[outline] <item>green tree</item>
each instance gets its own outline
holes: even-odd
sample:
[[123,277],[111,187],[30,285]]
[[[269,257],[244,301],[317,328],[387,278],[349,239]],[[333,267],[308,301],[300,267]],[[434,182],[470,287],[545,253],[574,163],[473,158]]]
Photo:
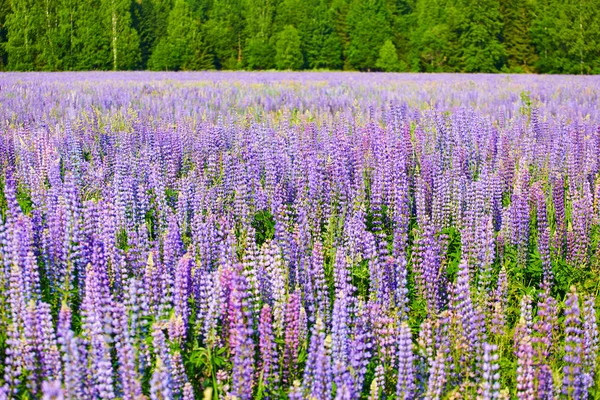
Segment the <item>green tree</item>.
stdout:
[[244,8],[246,22],[245,31],[246,39],[244,64],[250,69],[268,69],[275,67],[275,52],[273,40],[273,28],[276,5],[270,0],[244,0]]
[[348,14],[350,6],[347,0],[332,0],[330,7],[331,18],[333,23],[333,28],[339,38],[342,48],[343,52],[345,53],[347,48],[350,41],[348,31]]
[[13,0],[11,4],[11,13],[6,16],[7,42],[5,47],[8,59],[8,68],[12,70],[21,70],[28,71],[35,70],[37,66],[37,59],[43,46],[43,15],[40,2],[36,0]]
[[168,17],[172,7],[173,0],[144,0],[133,2],[132,13],[132,25],[137,32],[139,37],[140,57],[140,67],[147,68],[150,57],[158,42],[158,38],[166,36]]
[[464,17],[461,28],[460,43],[462,50],[464,69],[467,72],[496,72],[501,68],[505,60],[505,51],[501,41],[501,37],[503,25],[500,13],[499,0],[464,0],[462,7],[462,14]]
[[501,3],[501,9],[503,20],[503,37],[507,60],[507,64],[511,71],[524,72],[531,72],[536,60],[535,48],[534,48],[530,31],[532,19],[532,5],[529,0],[506,0]]
[[7,56],[5,48],[7,40],[6,17],[11,11],[10,4],[10,0],[0,0],[0,71],[5,69],[7,64]]
[[301,38],[307,31],[311,16],[311,11],[319,4],[318,0],[281,0],[277,6],[276,13],[274,19],[274,27],[275,31],[280,32],[284,30],[287,25],[293,25],[297,30]]
[[382,0],[354,0],[351,4],[348,13],[348,34],[350,39],[346,53],[347,66],[349,69],[362,70],[369,70],[375,66],[379,50],[387,38],[391,37],[391,29],[387,17],[387,10],[385,4]]
[[74,69],[81,70],[102,70],[109,69],[111,64],[110,42],[110,31],[106,28],[105,19],[103,14],[104,8],[101,0],[79,0],[77,3],[77,9],[75,15],[75,22],[72,44],[72,49],[74,56]]
[[342,66],[342,46],[339,35],[335,31],[332,12],[328,7],[326,0],[321,0],[318,5],[313,10],[313,15],[309,21],[306,35],[304,41],[305,54],[308,67],[315,69],[323,68],[328,69],[340,69]]
[[535,9],[536,17],[532,24],[532,37],[539,56],[537,66],[538,72],[581,74],[600,73],[600,0],[569,0],[561,2],[554,0],[540,0]]
[[166,36],[160,38],[156,48],[151,57],[149,63],[150,68],[157,70],[180,70],[207,69],[212,66],[201,40],[198,25],[192,14],[190,7],[185,0],[176,0],[174,7],[169,15]]
[[391,40],[386,40],[379,50],[379,57],[376,63],[376,67],[385,72],[399,72],[401,68],[396,48]]
[[49,71],[53,71],[62,69],[62,65],[64,58],[59,26],[59,8],[62,2],[55,0],[43,0],[40,5],[42,10],[42,16],[41,20],[42,24],[40,28],[40,53],[37,62],[37,69]]
[[393,35],[392,42],[395,46],[399,55],[399,61],[404,71],[405,69],[406,71],[411,60],[411,30],[416,24],[416,14],[415,12],[416,2],[412,0],[396,0],[388,3],[394,5],[391,9],[392,19],[391,23]]
[[130,0],[104,0],[104,9],[105,27],[110,33],[110,40],[111,66],[113,70],[135,69],[139,64],[141,60],[139,37],[134,28],[133,30],[130,9],[131,7]]
[[57,25],[55,34],[56,46],[59,61],[58,70],[72,70],[75,68],[76,60],[76,55],[74,51],[74,41],[76,33],[77,0],[59,0],[56,13]]
[[275,66],[274,61],[274,55],[275,51],[274,48],[266,38],[258,37],[252,37],[247,40],[245,51],[245,63],[250,70],[264,70],[272,68]]
[[276,45],[276,65],[279,70],[296,70],[301,69],[304,63],[303,56],[301,49],[301,41],[297,29],[291,25],[287,25],[279,35]]
[[416,10],[417,27],[413,32],[411,40],[413,69],[431,72],[451,72],[460,68],[459,56],[458,29],[459,22],[457,18],[458,13],[452,0],[422,0],[417,3]]
[[555,61],[553,54],[559,42],[556,39],[557,30],[556,23],[558,22],[557,11],[558,4],[554,4],[556,0],[538,0],[535,5],[531,29],[532,41],[536,49],[536,52],[539,57],[536,66],[536,70],[542,72],[557,72],[560,68]]
[[239,69],[242,65],[242,44],[245,40],[245,34],[244,30],[245,24],[242,11],[242,0],[214,0],[212,8],[209,11],[209,18],[203,25],[205,43],[214,60],[215,67],[227,69]]

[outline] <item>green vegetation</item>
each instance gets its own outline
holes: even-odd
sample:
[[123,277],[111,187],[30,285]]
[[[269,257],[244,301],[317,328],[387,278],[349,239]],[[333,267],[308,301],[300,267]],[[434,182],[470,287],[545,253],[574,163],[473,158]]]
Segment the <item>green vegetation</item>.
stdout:
[[0,70],[26,71],[89,70],[130,70],[137,69],[170,70],[237,69],[262,70],[269,69],[292,70],[320,69],[368,71],[481,72],[600,74],[600,0],[280,0],[0,0]]

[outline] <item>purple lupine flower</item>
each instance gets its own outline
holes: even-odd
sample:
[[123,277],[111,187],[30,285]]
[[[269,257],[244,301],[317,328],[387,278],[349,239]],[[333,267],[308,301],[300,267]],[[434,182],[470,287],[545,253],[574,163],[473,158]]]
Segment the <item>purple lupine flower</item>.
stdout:
[[500,388],[499,377],[500,379],[499,369],[497,349],[498,349],[497,345],[486,343],[483,344],[483,358],[481,368],[481,374],[479,390],[479,397],[483,400],[491,400],[500,398],[499,392]]
[[126,400],[136,400],[141,394],[141,378],[136,367],[136,357],[133,338],[130,335],[127,315],[125,309],[121,304],[113,306],[112,329],[115,336],[115,347],[119,363],[119,374],[120,382],[123,393],[122,397]]
[[160,356],[156,357],[156,362],[150,383],[150,400],[167,400],[173,398],[173,394],[171,390],[171,378],[167,368],[164,364]]
[[7,204],[7,222],[11,222],[19,216],[22,212],[17,200],[16,194],[17,190],[17,183],[14,177],[14,172],[12,168],[7,168],[5,172],[4,193]]
[[153,372],[150,384],[150,394],[152,399],[168,399],[174,395],[173,390],[173,385],[174,385],[172,373],[171,357],[166,339],[163,330],[163,325],[156,322],[152,328],[152,343],[156,358]]
[[42,385],[42,395],[41,400],[64,400],[65,398],[61,385],[59,380],[55,381],[44,381]]
[[333,310],[331,320],[332,356],[335,361],[346,362],[348,351],[349,339],[348,335],[349,327],[349,301],[347,293],[343,290],[336,290],[336,295],[334,301]]
[[433,226],[429,225],[424,225],[422,229],[422,234],[415,241],[415,259],[413,268],[415,274],[415,278],[420,294],[426,299],[428,312],[435,313],[439,308],[441,301],[441,292],[442,286],[440,280],[441,257],[440,259],[441,249],[439,238],[436,238],[436,233]]
[[519,351],[520,341],[521,336],[526,336],[531,337],[533,330],[532,300],[531,296],[526,295],[521,298],[520,317],[519,324],[515,328],[514,338],[515,350],[517,352]]
[[170,359],[172,382],[172,391],[175,396],[183,395],[184,391],[185,385],[189,383],[188,378],[186,374],[181,353],[179,350],[175,350],[170,353]]
[[37,351],[37,356],[38,362],[41,368],[41,376],[48,380],[57,381],[62,380],[62,367],[57,343],[52,321],[50,306],[47,303],[39,301],[35,307],[35,322],[36,326],[35,339]]
[[517,178],[515,190],[512,194],[511,203],[509,207],[510,219],[510,235],[511,243],[518,248],[518,261],[522,266],[526,261],[526,252],[529,241],[529,193],[530,177],[527,168],[522,168]]
[[265,249],[264,255],[266,264],[266,271],[269,281],[268,285],[270,293],[272,297],[273,326],[276,336],[282,336],[284,328],[286,296],[286,288],[287,276],[281,256],[279,247],[273,242],[265,242],[260,250]]
[[114,374],[112,366],[110,351],[110,347],[107,336],[104,332],[111,332],[110,323],[111,319],[109,314],[110,300],[107,293],[106,284],[98,274],[88,265],[85,288],[85,295],[81,306],[83,321],[82,326],[84,333],[84,338],[89,342],[91,347],[89,355],[94,375],[94,385],[93,389],[100,397],[111,399],[115,397],[114,391],[113,378]]
[[396,330],[395,321],[392,314],[377,303],[369,303],[371,318],[376,347],[379,358],[385,366],[390,366],[395,364],[396,360]]
[[384,368],[380,363],[375,369],[375,375],[373,380],[370,386],[369,400],[376,400],[380,398],[382,393],[385,391],[385,381]]
[[536,368],[536,373],[537,387],[536,398],[543,400],[551,400],[555,398],[554,393],[554,380],[552,370],[547,364],[543,364]]
[[566,234],[565,200],[564,178],[560,176],[552,180],[552,196],[555,213],[556,224],[556,228],[554,241],[554,245],[561,256],[563,253]]
[[563,377],[562,394],[573,399],[582,399],[587,397],[587,390],[583,366],[583,342],[580,316],[579,299],[578,295],[574,286],[572,286],[570,292],[567,296],[565,303],[565,335]]
[[284,367],[283,374],[283,379],[284,383],[287,383],[290,376],[293,378],[295,374],[295,367],[297,363],[300,341],[299,333],[300,306],[300,294],[298,290],[291,295],[290,296],[286,307],[285,320],[285,346],[283,358],[283,363]]
[[444,390],[446,382],[446,374],[445,355],[443,351],[437,353],[436,357],[430,367],[429,372],[429,378],[427,384],[427,390],[425,394],[424,399],[430,400],[439,399]]
[[272,387],[277,384],[278,378],[277,363],[278,365],[277,355],[277,351],[272,330],[272,323],[271,308],[268,304],[264,304],[261,311],[258,328],[259,332],[260,366],[260,373],[262,377],[263,384],[268,390]]
[[403,400],[411,399],[414,395],[416,389],[415,380],[415,371],[413,350],[412,335],[410,328],[406,322],[402,322],[399,329],[398,338],[398,377],[396,389],[396,394],[398,399]]
[[179,227],[175,215],[171,214],[169,217],[169,222],[167,232],[165,236],[165,241],[163,245],[163,261],[167,271],[170,276],[174,276],[174,272],[176,267],[177,262],[182,256],[184,251],[183,244],[180,234]]
[[585,183],[583,193],[571,194],[573,198],[572,205],[572,224],[568,225],[568,230],[567,234],[571,236],[568,248],[568,260],[573,264],[581,266],[587,265],[588,261],[589,234],[590,224],[590,215],[592,215],[592,204],[589,183]]
[[329,321],[329,299],[328,290],[324,274],[324,265],[322,243],[316,239],[312,252],[312,256],[306,264],[308,271],[307,270],[305,297],[308,309],[307,310],[311,322],[315,321],[316,315],[320,315],[326,323]]
[[550,355],[554,337],[557,326],[557,303],[555,299],[544,292],[540,293],[540,300],[538,304],[538,319],[533,325],[534,336],[532,340],[538,351],[537,357],[540,362],[544,361]]
[[350,365],[354,383],[353,390],[354,393],[359,393],[362,391],[364,379],[371,356],[373,344],[373,335],[370,314],[363,301],[358,303],[352,326],[351,340],[348,349],[349,353],[348,358]]
[[321,399],[330,399],[332,396],[332,385],[333,381],[331,359],[331,336],[326,336],[325,327],[321,318],[318,317],[313,327],[303,380],[303,390],[306,394],[306,396]]
[[22,288],[24,292],[23,296],[26,301],[39,299],[41,294],[40,291],[40,280],[38,271],[38,267],[33,252],[29,251],[25,259],[22,270],[23,287]]
[[395,303],[398,309],[398,315],[401,320],[405,320],[408,319],[409,307],[408,302],[409,304],[408,275],[408,270],[406,258],[402,253],[396,260],[396,270],[395,277],[396,275],[395,292]]
[[480,248],[477,255],[477,264],[479,272],[479,277],[478,288],[480,300],[480,304],[488,305],[490,296],[489,287],[491,280],[492,268],[495,257],[495,239],[492,220],[491,216],[486,218],[481,218],[480,222],[478,225],[478,242]]
[[456,282],[453,289],[452,309],[456,316],[460,319],[460,323],[466,339],[471,347],[471,352],[466,356],[475,357],[480,353],[483,320],[481,311],[475,308],[471,298],[469,282],[469,272],[467,264],[464,261],[459,264],[457,278]]
[[6,346],[4,364],[4,389],[7,394],[7,399],[9,393],[16,397],[18,388],[21,383],[21,376],[25,366],[25,361],[23,355],[25,350],[16,325],[14,323],[10,323],[7,328]]
[[201,330],[205,324],[209,309],[209,305],[211,299],[215,299],[217,295],[213,289],[212,284],[215,274],[202,267],[196,265],[196,267],[192,272],[192,286],[194,294],[196,309],[196,329],[200,335],[204,334]]
[[209,275],[208,283],[212,286],[209,292],[209,297],[207,311],[204,320],[204,324],[202,332],[205,340],[210,346],[214,346],[217,341],[216,334],[217,336],[217,326],[220,320],[222,303],[221,291],[221,281],[219,271],[215,271]]
[[186,325],[184,324],[182,316],[176,314],[172,314],[171,317],[167,323],[167,330],[169,339],[174,343],[178,343],[181,347],[184,341],[186,334]]
[[83,390],[82,386],[86,372],[84,368],[84,364],[80,363],[81,358],[79,340],[71,329],[71,320],[72,316],[71,311],[67,304],[63,303],[60,310],[57,328],[57,341],[60,346],[62,354],[62,359],[64,378],[64,387],[66,397],[70,399],[83,397]]
[[502,267],[499,274],[497,282],[497,286],[493,294],[492,308],[491,312],[492,314],[490,324],[490,333],[497,335],[503,335],[505,328],[505,312],[508,301],[508,292],[507,273],[505,267]]
[[538,249],[541,258],[543,270],[542,283],[541,285],[543,289],[549,291],[553,282],[553,274],[550,255],[550,229],[548,225],[547,215],[547,211],[545,195],[540,185],[536,184],[533,192],[537,205],[538,245]]
[[533,333],[532,342],[534,350],[535,370],[537,385],[537,397],[541,399],[554,399],[553,392],[554,380],[551,369],[549,365],[549,359],[554,343],[554,338],[557,327],[557,304],[555,299],[550,296],[545,292],[540,293],[540,300],[538,304],[538,318],[533,327],[534,335]]
[[255,231],[250,225],[247,229],[247,234],[244,245],[245,249],[243,260],[244,270],[244,275],[250,287],[250,293],[253,312],[257,314],[260,312],[260,304],[259,285],[257,273],[257,267],[258,249],[255,240]]
[[583,366],[585,371],[584,376],[584,384],[586,387],[586,393],[593,385],[594,379],[596,372],[597,357],[600,345],[600,340],[597,323],[595,306],[596,300],[593,295],[589,295],[584,298],[583,323]]
[[435,352],[434,345],[434,324],[430,318],[426,318],[421,324],[419,331],[419,335],[417,339],[417,347],[418,361],[421,363],[419,373],[424,376],[428,371],[424,370],[425,366],[430,366],[434,361]]
[[[347,378],[347,370],[338,362],[336,365],[338,369],[346,371],[346,373],[341,375],[342,378],[336,382],[336,387],[335,400],[351,400],[357,396],[353,393],[351,389],[352,387],[351,378]],[[336,369],[336,367],[333,368]]]
[[193,261],[189,254],[185,254],[178,262],[175,272],[175,277],[173,293],[174,310],[176,315],[180,316],[183,322],[184,332],[184,336],[180,339],[185,339],[185,330],[187,327],[190,311],[188,302],[191,295],[191,274],[193,267]]
[[186,382],[183,388],[182,400],[194,400],[194,395],[192,385],[188,382]]
[[516,373],[517,385],[517,394],[520,399],[532,400],[535,399],[535,388],[533,350],[531,343],[531,338],[527,332],[527,328],[522,321],[520,324],[520,331],[524,333],[518,338],[518,342],[515,343],[518,349],[516,354],[517,358],[517,369]]
[[232,314],[233,322],[229,340],[230,350],[233,356],[232,387],[231,394],[241,399],[251,399],[253,390],[254,360],[255,347],[252,337],[253,333],[252,306],[250,303],[249,288],[245,277],[241,274],[242,266],[238,265],[238,269],[234,276],[233,289],[231,294]]

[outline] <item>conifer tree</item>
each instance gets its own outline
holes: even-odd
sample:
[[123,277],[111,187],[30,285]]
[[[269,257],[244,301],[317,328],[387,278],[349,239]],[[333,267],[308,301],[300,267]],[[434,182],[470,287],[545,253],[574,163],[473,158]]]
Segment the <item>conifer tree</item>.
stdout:
[[399,72],[401,68],[396,48],[391,40],[386,40],[379,50],[379,57],[376,64],[376,67],[385,72]]
[[501,3],[501,9],[503,20],[503,38],[507,59],[507,64],[511,71],[531,72],[536,60],[535,49],[533,45],[530,31],[532,18],[532,5],[529,0],[506,0]]
[[57,26],[56,31],[56,45],[59,61],[59,70],[73,70],[75,67],[77,54],[74,51],[73,43],[75,38],[76,32],[77,0],[59,0],[56,13]]
[[333,24],[333,28],[339,38],[342,48],[343,52],[345,53],[348,46],[349,41],[350,41],[348,33],[348,19],[349,5],[348,0],[331,0],[330,11]]
[[226,69],[239,69],[242,65],[242,45],[245,41],[244,20],[242,13],[242,0],[214,0],[208,19],[202,26],[203,35],[205,39],[205,43],[214,60],[215,67]]
[[465,0],[461,7],[464,18],[462,22],[462,32],[460,36],[460,43],[462,50],[462,55],[465,72],[494,72],[499,70],[502,66],[505,60],[505,52],[501,42],[502,27],[503,27],[498,0]]
[[387,11],[385,4],[382,0],[354,0],[351,4],[348,13],[348,34],[350,39],[346,53],[347,65],[350,69],[361,70],[368,70],[374,67],[379,54],[379,50],[387,38],[391,37],[391,29],[387,17]]
[[5,46],[8,58],[8,68],[12,70],[23,71],[31,71],[37,68],[38,57],[42,48],[43,34],[43,16],[40,2],[36,0],[13,0],[11,3],[11,12],[6,16],[7,42]]
[[133,69],[137,67],[141,59],[138,34],[132,26],[130,10],[130,0],[104,0],[104,16],[106,28],[110,33],[110,37],[111,69],[116,70]]
[[110,68],[111,64],[110,43],[110,32],[106,27],[104,23],[105,19],[103,14],[104,8],[101,0],[79,0],[77,3],[77,10],[75,16],[75,30],[72,43],[73,53],[75,56],[74,65],[74,69],[81,70],[105,70]]
[[6,68],[7,61],[7,57],[5,48],[7,40],[6,17],[10,12],[10,0],[0,0],[0,72]]
[[150,67],[155,70],[181,70],[206,69],[211,67],[206,50],[201,41],[198,25],[192,14],[191,9],[185,0],[176,0],[173,9],[169,15],[166,36],[160,38],[156,48],[150,59]]
[[600,73],[600,0],[569,0],[565,1],[547,0],[539,0],[534,10],[536,17],[531,24],[532,39],[538,54],[537,71],[545,73],[560,73],[579,74]]
[[310,18],[305,41],[306,56],[308,67],[314,69],[318,69],[322,68],[329,69],[340,69],[342,66],[342,44],[339,36],[335,31],[332,12],[328,7],[326,0],[320,0],[318,6],[314,8],[312,18]]
[[301,69],[304,63],[301,47],[301,42],[297,29],[291,25],[287,25],[279,35],[276,45],[276,65],[279,70],[296,70]]
[[246,33],[245,57],[244,62],[249,69],[268,69],[275,67],[275,53],[274,44],[272,39],[274,18],[275,14],[275,4],[270,0],[244,0],[244,6],[246,25],[245,29]]
[[40,53],[37,62],[37,69],[49,71],[54,71],[62,69],[62,63],[64,59],[61,49],[61,40],[59,28],[59,7],[61,4],[60,0],[42,0],[40,5],[41,9],[41,16],[40,21],[42,25],[40,27]]
[[421,0],[417,3],[416,12],[417,27],[413,33],[411,42],[413,49],[413,65],[416,69],[431,72],[448,72],[456,70],[459,66],[457,54],[459,50],[458,37],[458,28],[459,22],[455,5],[451,0]]
[[172,7],[173,0],[143,0],[141,1],[134,1],[131,14],[132,25],[137,32],[139,37],[140,57],[140,66],[146,69],[150,57],[156,46],[159,38],[164,37],[167,29],[168,17]]

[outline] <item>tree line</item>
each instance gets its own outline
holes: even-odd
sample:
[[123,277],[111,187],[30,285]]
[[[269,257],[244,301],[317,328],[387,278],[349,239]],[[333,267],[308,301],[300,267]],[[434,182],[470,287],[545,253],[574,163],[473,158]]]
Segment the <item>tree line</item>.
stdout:
[[600,0],[223,0],[0,0],[0,69],[17,71],[106,70],[150,69],[155,70],[245,69],[254,70],[274,69],[289,70],[317,69],[374,71],[473,72],[525,72],[582,74],[600,73]]

